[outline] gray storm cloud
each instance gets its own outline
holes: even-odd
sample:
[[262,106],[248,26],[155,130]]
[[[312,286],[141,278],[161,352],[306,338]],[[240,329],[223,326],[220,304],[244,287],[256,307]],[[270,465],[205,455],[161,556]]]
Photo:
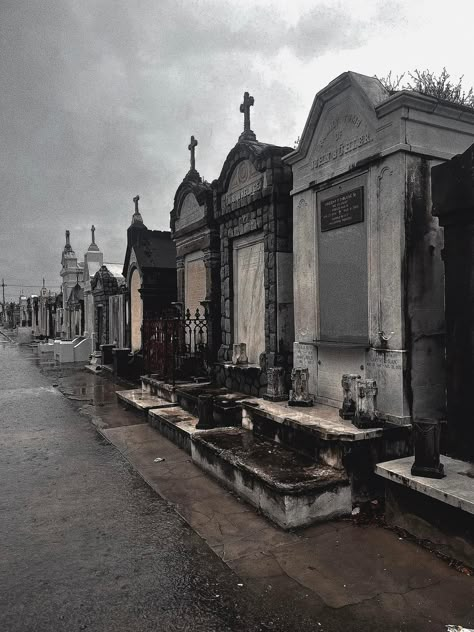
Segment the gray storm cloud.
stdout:
[[[0,277],[25,284],[40,283],[43,275],[51,285],[59,285],[60,256],[66,228],[70,229],[72,245],[80,256],[90,242],[89,226],[97,225],[97,240],[108,261],[121,262],[124,256],[126,231],[132,213],[132,196],[140,192],[144,219],[150,228],[167,228],[174,192],[188,169],[187,146],[191,133],[199,137],[197,168],[207,180],[217,177],[224,158],[238,138],[242,123],[238,109],[243,90],[250,90],[257,100],[251,125],[261,140],[292,145],[305,120],[295,120],[304,105],[283,74],[278,80],[266,75],[277,55],[285,49],[305,63],[332,49],[347,50],[358,46],[367,36],[369,25],[339,8],[321,4],[306,14],[301,14],[296,25],[289,25],[274,5],[243,10],[237,3],[218,2],[118,1],[43,0],[39,2],[3,0],[0,9],[0,111],[2,150],[0,160]],[[10,289],[8,295],[18,295],[17,289]]]

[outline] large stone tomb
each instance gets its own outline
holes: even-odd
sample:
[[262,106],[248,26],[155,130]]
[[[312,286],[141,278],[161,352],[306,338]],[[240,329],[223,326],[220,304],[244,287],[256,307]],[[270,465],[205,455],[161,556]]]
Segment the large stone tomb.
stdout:
[[345,373],[376,381],[378,414],[383,421],[401,424],[410,423],[413,417],[442,419],[445,415],[443,264],[442,259],[443,237],[437,221],[430,213],[430,166],[466,148],[474,137],[474,113],[417,93],[402,92],[391,95],[377,79],[350,72],[341,75],[316,95],[298,148],[283,159],[293,168],[293,229],[295,321],[294,367],[309,369],[310,392],[317,402],[340,408],[342,401],[341,378]]

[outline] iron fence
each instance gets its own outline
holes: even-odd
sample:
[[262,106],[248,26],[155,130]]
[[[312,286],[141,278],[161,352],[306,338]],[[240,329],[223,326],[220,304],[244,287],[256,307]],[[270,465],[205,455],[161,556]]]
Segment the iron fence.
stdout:
[[182,317],[162,317],[158,318],[148,315],[144,318],[142,331],[144,361],[146,372],[156,374],[162,379],[170,381],[174,384],[176,380],[208,375],[209,367],[208,330],[208,320],[205,313],[202,316],[198,308],[193,316],[188,309]]

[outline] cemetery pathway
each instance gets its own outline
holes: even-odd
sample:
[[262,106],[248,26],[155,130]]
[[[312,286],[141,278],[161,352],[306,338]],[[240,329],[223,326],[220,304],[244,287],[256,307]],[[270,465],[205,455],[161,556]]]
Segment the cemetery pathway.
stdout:
[[[401,632],[445,631],[448,624],[474,627],[474,579],[461,574],[413,543],[400,540],[395,533],[372,525],[357,527],[350,520],[320,525],[294,533],[283,533],[195,468],[187,456],[146,424],[144,418],[117,405],[114,382],[71,367],[54,367],[40,361],[30,349],[3,343],[0,347],[0,599],[0,629],[10,632],[120,631],[246,631]],[[152,463],[155,455],[167,458],[159,465]],[[110,440],[109,444],[96,431],[94,425]]]

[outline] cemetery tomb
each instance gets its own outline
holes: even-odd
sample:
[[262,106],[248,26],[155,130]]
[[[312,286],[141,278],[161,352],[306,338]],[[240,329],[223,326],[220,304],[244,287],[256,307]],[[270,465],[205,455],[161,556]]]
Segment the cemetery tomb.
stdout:
[[213,195],[211,185],[202,178],[196,168],[196,149],[199,143],[192,135],[188,148],[190,152],[190,168],[176,192],[170,218],[171,236],[176,246],[177,262],[177,302],[183,316],[189,313],[191,320],[195,318],[196,310],[199,310],[200,319],[207,318],[207,347],[209,358],[216,359],[220,335],[219,299],[220,295],[219,247],[219,233],[213,218]]
[[140,199],[138,195],[133,199],[135,207],[131,224],[127,230],[127,248],[122,273],[127,282],[129,293],[126,302],[128,306],[125,321],[129,325],[126,329],[125,345],[130,347],[133,354],[141,351],[145,342],[142,338],[142,329],[144,318],[160,318],[165,311],[171,309],[171,305],[176,299],[176,250],[171,238],[170,232],[150,230],[145,226],[138,205]]
[[[267,383],[266,370],[270,367],[283,366],[288,376],[292,361],[293,321],[292,260],[292,227],[290,191],[291,187],[291,171],[282,161],[283,156],[291,152],[290,148],[259,142],[250,127],[250,108],[254,103],[253,97],[246,93],[240,110],[244,115],[244,129],[237,143],[227,156],[219,177],[212,185],[216,192],[214,212],[220,235],[220,293],[221,339],[216,370],[216,382],[232,390],[254,395],[264,395]],[[244,347],[248,362],[242,362],[245,353],[234,354],[235,344],[242,351]]]
[[430,211],[430,167],[465,148],[473,139],[473,115],[462,108],[416,93],[403,91],[390,95],[377,79],[349,72],[338,77],[316,95],[298,147],[283,160],[293,169],[293,227],[295,322],[294,367],[309,369],[309,389],[316,402],[340,408],[343,395],[341,380],[345,373],[376,381],[376,401],[379,420],[406,425],[414,416],[442,418],[445,414],[444,338],[442,232]]

